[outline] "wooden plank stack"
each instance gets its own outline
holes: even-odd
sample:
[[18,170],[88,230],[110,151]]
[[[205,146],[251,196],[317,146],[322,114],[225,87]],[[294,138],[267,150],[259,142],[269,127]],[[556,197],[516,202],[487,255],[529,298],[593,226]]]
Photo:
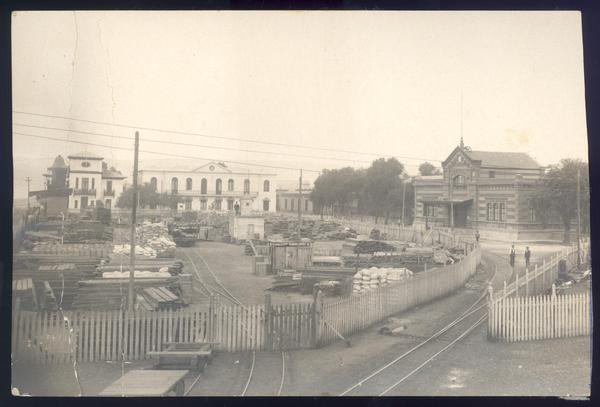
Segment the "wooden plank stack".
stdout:
[[17,299],[19,300],[19,305],[21,309],[32,311],[37,309],[37,300],[34,287],[33,280],[30,278],[23,279],[13,280],[12,290],[13,294],[13,301]]
[[157,310],[176,309],[181,308],[182,304],[182,300],[167,288],[163,286],[157,287],[149,287],[142,290],[141,294],[150,305],[153,310]]

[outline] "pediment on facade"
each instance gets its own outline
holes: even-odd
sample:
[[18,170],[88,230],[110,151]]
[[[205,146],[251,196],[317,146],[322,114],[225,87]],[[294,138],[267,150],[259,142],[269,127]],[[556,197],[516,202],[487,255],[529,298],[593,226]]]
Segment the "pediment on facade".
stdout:
[[452,152],[447,158],[447,159],[442,162],[442,166],[444,167],[456,165],[466,165],[471,166],[474,162],[468,155],[464,150],[457,146]]
[[210,162],[206,164],[196,168],[192,170],[192,172],[203,173],[208,173],[212,172],[223,173],[223,172],[228,173],[232,173],[231,169],[228,168],[224,163],[214,162]]

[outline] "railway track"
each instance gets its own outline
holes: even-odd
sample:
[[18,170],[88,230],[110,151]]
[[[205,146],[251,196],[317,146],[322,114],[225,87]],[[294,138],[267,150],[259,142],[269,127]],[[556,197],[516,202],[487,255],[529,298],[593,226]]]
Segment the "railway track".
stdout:
[[[487,319],[487,290],[483,290],[480,296],[464,311],[454,320],[415,346],[365,377],[339,394],[339,396],[378,396],[393,395],[389,393],[398,393],[400,385],[412,377],[443,353],[449,350],[456,344],[465,338]],[[488,284],[495,280],[498,270],[497,265],[494,274],[487,280]]]
[[[201,288],[194,289],[207,296],[216,295],[220,298],[225,300],[233,305],[237,305],[246,308],[246,307],[221,281],[198,251],[197,249],[191,249],[195,255],[203,264],[208,274],[202,274],[191,256],[185,251],[181,251],[187,258],[192,266],[196,280],[201,283]],[[252,351],[252,358],[250,367],[248,377],[242,390],[240,396],[244,396],[248,394],[252,384],[253,380],[256,380],[255,373],[261,370],[257,368],[257,355],[256,351]],[[281,350],[281,378],[277,390],[274,395],[280,396],[282,392],[285,380],[285,353]],[[199,374],[185,393],[185,396],[189,394],[201,376]],[[246,327],[241,328],[246,329]]]

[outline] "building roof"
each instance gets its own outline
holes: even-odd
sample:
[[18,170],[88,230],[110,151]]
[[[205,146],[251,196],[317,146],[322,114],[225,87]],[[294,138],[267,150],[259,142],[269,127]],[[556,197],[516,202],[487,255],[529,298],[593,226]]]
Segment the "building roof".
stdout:
[[94,153],[83,151],[85,152],[81,152],[71,155],[68,156],[69,159],[75,158],[76,159],[86,159],[97,160],[101,160],[104,158]]
[[115,178],[122,179],[127,178],[121,172],[117,170],[113,167],[109,169],[103,168],[102,171],[102,178]]
[[465,149],[464,152],[470,159],[477,161],[481,161],[481,167],[488,167],[515,168],[522,169],[538,169],[542,167],[530,156],[526,153],[516,152],[500,152],[478,151],[473,151]]
[[68,168],[68,167],[65,162],[63,157],[60,155],[58,155],[55,159],[52,166],[47,168],[50,169],[64,169]]

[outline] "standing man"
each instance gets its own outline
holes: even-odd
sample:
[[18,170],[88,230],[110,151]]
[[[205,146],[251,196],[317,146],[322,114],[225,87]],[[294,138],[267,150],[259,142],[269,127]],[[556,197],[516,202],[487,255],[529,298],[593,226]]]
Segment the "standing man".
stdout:
[[529,268],[530,262],[531,251],[527,245],[525,252],[524,251],[525,262],[526,268]]
[[480,235],[479,231],[477,230],[476,229],[475,238],[477,243],[479,243]]
[[513,244],[511,247],[509,254],[509,259],[511,267],[513,267],[515,266],[515,262],[516,252]]
[[234,207],[236,217],[240,215],[239,211],[240,213],[240,206],[239,201],[236,201]]

